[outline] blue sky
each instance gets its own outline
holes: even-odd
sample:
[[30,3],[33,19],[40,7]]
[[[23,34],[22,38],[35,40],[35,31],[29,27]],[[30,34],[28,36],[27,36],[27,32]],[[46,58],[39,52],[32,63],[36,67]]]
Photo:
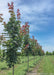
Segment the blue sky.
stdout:
[[[39,42],[41,46],[42,45],[44,51],[46,52],[47,51],[52,52],[54,49],[54,0],[0,0],[0,13],[1,13],[5,14],[3,15],[4,19],[4,21],[8,22],[9,19],[7,19],[11,16],[10,15],[8,12],[8,8],[7,3],[13,1],[15,6],[14,5],[14,10],[16,14],[16,11],[19,7],[21,14],[21,18],[22,24],[21,22],[22,26],[25,22],[29,22],[30,28],[30,37],[32,38],[33,35],[36,37],[34,38],[38,40],[38,44]],[[4,28],[0,23],[0,29],[1,27],[0,32],[1,33],[2,33]]]

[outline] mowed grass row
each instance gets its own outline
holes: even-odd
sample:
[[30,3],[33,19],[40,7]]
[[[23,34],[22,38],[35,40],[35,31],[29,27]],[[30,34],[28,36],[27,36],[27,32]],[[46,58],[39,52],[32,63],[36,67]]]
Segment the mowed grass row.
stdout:
[[[53,72],[54,74],[54,56],[44,56],[43,60],[41,62],[40,66],[38,70],[39,73],[47,73],[42,75],[45,75],[50,75],[51,72],[51,75],[54,75]],[[48,73],[49,73],[50,74],[48,74]]]
[[[15,67],[15,73],[14,71],[15,74],[13,75],[25,75],[27,71],[27,67],[28,63],[24,61],[26,61],[28,60],[27,57],[23,57],[23,60],[21,56],[20,58],[21,58],[21,63],[23,61],[26,63],[16,64]],[[12,75],[12,68],[8,69],[8,67],[5,61],[4,62],[0,62],[0,75]],[[33,68],[34,68],[36,63],[38,63],[41,57],[39,56],[35,56],[35,60],[34,61],[34,56],[30,56],[29,59],[30,60],[29,63],[29,71],[33,70]],[[32,59],[32,60],[31,61],[31,59]]]

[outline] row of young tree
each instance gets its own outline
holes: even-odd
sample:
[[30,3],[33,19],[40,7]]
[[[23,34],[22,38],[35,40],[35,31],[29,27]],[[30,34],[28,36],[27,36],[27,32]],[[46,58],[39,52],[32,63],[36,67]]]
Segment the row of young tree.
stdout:
[[21,50],[20,54],[21,53],[20,55],[26,55],[27,56],[32,55],[36,56],[34,55],[41,55],[39,56],[44,55],[44,51],[42,50],[42,46],[40,46],[36,39],[35,40],[34,36],[31,38],[30,39],[29,32],[29,27],[28,22],[26,22],[24,23],[26,24],[21,26],[20,15],[21,15],[19,11],[19,9],[17,9],[17,19],[14,12],[14,6],[12,1],[10,5],[8,2],[8,7],[10,15],[11,16],[8,22],[6,22],[8,23],[4,22],[3,21],[2,14],[0,14],[0,22],[3,22],[3,23],[4,27],[4,33],[3,33],[1,37],[0,35],[0,41],[3,41],[1,42],[0,43],[1,44],[2,43],[4,48],[5,48],[6,57],[6,61],[7,61],[9,67],[12,67],[13,65],[13,75],[14,75],[14,64],[16,64],[19,53],[18,50]]

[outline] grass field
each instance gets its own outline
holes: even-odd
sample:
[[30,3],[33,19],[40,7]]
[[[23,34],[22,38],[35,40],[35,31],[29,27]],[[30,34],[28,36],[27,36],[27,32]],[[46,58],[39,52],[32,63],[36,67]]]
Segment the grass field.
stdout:
[[[54,75],[53,73],[54,73],[54,56],[44,56],[43,60],[41,62],[38,70],[38,73],[47,73],[43,75]],[[48,73],[48,74],[47,74]]]
[[[21,60],[20,64],[16,64],[15,67],[15,73],[14,71],[15,74],[13,75],[25,75],[27,70],[27,64],[28,66],[27,61],[27,57],[20,57]],[[5,61],[4,62],[0,62],[0,75],[12,75],[12,68],[8,69],[8,67]],[[40,61],[40,56],[36,56],[34,61],[34,56],[30,56],[29,59],[30,60],[29,63],[29,71],[33,70],[34,66],[35,68],[35,63],[38,63],[39,59]]]

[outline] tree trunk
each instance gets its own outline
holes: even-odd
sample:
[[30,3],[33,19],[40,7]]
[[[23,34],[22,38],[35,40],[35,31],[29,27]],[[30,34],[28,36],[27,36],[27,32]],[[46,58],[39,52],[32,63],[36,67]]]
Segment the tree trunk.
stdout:
[[29,54],[28,57],[28,67],[27,65],[28,69],[28,73],[29,71]]
[[34,65],[35,63],[35,54],[34,56]]
[[13,75],[14,75],[14,64],[13,66]]

